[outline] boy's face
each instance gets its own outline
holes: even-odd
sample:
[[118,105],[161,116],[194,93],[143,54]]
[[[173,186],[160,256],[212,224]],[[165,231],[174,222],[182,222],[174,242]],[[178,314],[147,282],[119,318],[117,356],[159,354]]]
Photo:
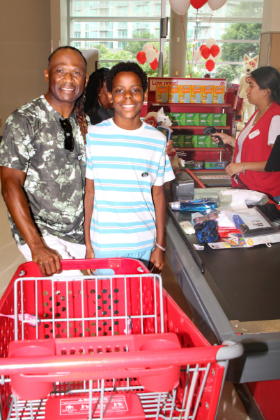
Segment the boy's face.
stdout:
[[112,96],[113,106],[115,110],[114,122],[121,128],[132,130],[139,128],[141,125],[140,116],[140,112],[143,105],[143,102],[146,96],[143,91],[141,78],[135,72],[120,72],[113,78],[112,93],[107,93]]

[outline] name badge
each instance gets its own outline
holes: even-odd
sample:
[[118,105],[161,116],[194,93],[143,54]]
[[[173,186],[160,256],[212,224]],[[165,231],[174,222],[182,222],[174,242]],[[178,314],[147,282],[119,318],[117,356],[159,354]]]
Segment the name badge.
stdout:
[[249,138],[252,139],[260,134],[260,132],[258,128],[257,130],[256,130],[249,134]]

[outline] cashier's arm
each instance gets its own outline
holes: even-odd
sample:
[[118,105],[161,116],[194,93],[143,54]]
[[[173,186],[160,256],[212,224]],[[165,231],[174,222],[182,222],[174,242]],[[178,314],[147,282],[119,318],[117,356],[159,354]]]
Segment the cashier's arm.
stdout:
[[[160,245],[161,247],[165,248],[165,217],[166,205],[164,191],[164,185],[160,186],[152,186],[152,196],[155,210],[156,224],[156,243]],[[149,268],[154,265],[153,273],[159,273],[162,271],[165,264],[164,257],[164,252],[160,248],[156,247],[151,254],[150,260],[150,264]]]
[[[227,166],[225,170],[228,175],[232,176],[247,170],[249,171],[253,171],[264,172],[264,169],[266,165],[267,161],[260,161],[258,162],[247,162],[235,163],[231,163]],[[272,149],[273,145],[271,145]]]

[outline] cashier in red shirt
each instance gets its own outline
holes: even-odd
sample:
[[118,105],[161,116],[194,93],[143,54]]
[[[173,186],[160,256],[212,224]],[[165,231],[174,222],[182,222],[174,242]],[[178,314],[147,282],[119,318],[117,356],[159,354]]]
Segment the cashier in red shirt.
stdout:
[[[259,191],[265,193],[279,201],[280,197],[280,172],[272,173],[263,172],[270,153],[276,139],[280,132],[280,74],[274,67],[267,66],[256,69],[251,74],[247,91],[247,97],[249,102],[258,108],[240,134],[236,139],[224,133],[219,134],[225,144],[228,144],[235,148],[234,155],[234,162],[229,164],[226,168],[226,173],[232,177],[238,174],[240,179],[249,189]],[[232,184],[233,188],[237,188],[241,186],[232,178]],[[219,141],[214,136],[213,141]]]

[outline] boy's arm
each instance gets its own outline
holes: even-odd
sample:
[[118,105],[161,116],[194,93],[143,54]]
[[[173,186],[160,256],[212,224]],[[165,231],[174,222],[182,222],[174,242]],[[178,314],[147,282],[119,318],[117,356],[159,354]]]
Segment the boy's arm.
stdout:
[[[164,185],[160,186],[152,186],[152,195],[155,209],[156,223],[156,243],[165,249],[165,220],[166,204],[164,192]],[[150,268],[154,263],[153,273],[159,273],[162,271],[165,264],[164,257],[164,252],[160,248],[156,246],[154,250],[151,254],[150,261]]]
[[86,258],[93,258],[95,257],[94,252],[92,248],[90,234],[90,228],[93,211],[94,195],[94,182],[92,179],[86,178],[85,187],[84,210],[84,233],[86,249]]

